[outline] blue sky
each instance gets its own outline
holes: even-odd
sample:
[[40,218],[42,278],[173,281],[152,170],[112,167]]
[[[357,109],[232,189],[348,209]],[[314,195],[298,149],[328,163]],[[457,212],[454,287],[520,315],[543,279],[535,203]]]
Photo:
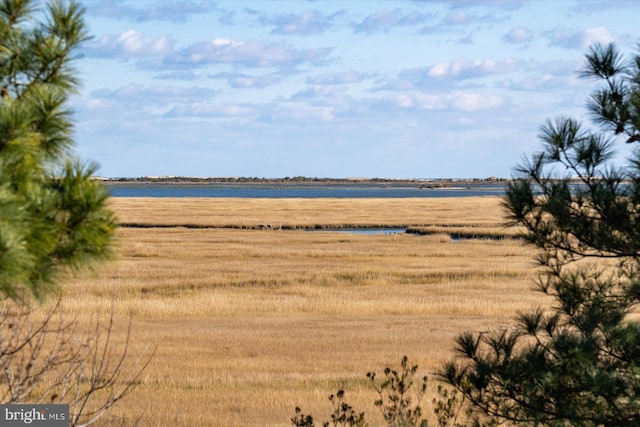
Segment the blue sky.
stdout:
[[422,1],[128,1],[84,0],[87,22],[94,38],[86,46],[78,64],[84,86],[75,98],[77,154],[83,159],[100,163],[99,175],[111,177],[137,177],[150,175],[292,177],[478,178],[511,176],[514,166],[539,147],[537,131],[546,118],[569,114],[589,124],[584,102],[594,83],[576,77],[589,44],[615,42],[624,52],[634,53],[638,45],[637,19],[640,14],[639,1],[502,1],[498,0]]

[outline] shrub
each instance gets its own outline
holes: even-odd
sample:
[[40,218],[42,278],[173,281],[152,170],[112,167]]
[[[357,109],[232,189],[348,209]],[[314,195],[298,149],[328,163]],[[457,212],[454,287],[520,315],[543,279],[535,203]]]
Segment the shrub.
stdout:
[[[373,405],[379,408],[384,419],[389,427],[427,427],[428,421],[422,418],[423,410],[421,402],[427,390],[428,380],[426,376],[417,377],[418,365],[410,365],[407,355],[402,357],[399,368],[386,367],[383,371],[384,378],[379,381],[376,372],[369,372],[365,375],[378,396]],[[459,427],[458,419],[461,414],[466,414],[464,400],[459,398],[456,390],[451,390],[439,385],[437,391],[439,398],[433,398],[433,409],[439,427]],[[329,399],[334,409],[330,422],[323,422],[323,427],[333,426],[348,427],[364,427],[369,425],[366,421],[364,412],[357,413],[344,399],[344,391],[340,390],[334,395],[330,395]],[[315,427],[315,422],[311,415],[303,414],[300,408],[296,406],[295,410],[296,416],[290,420],[295,427]]]

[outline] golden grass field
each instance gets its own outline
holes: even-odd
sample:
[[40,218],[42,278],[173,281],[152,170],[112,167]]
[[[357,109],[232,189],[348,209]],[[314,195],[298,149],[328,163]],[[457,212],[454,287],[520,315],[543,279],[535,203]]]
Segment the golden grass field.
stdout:
[[[327,420],[332,407],[326,397],[343,387],[347,401],[374,423],[382,423],[373,401],[377,397],[365,378],[366,372],[397,363],[404,354],[429,375],[453,354],[453,339],[459,332],[488,330],[510,325],[515,313],[547,302],[531,288],[535,276],[534,249],[517,240],[470,239],[451,242],[447,228],[509,234],[514,232],[504,227],[504,212],[498,197],[469,198],[371,199],[112,199],[112,205],[121,223],[168,226],[163,228],[119,228],[115,260],[63,283],[65,310],[83,317],[108,312],[114,294],[121,341],[130,315],[133,323],[133,353],[157,345],[155,356],[135,393],[115,406],[101,425],[130,425],[142,414],[137,426],[288,426],[296,405],[319,421]],[[283,230],[278,228],[376,226],[430,227],[436,233],[422,237],[410,234],[366,235],[327,231]],[[256,229],[265,224],[275,229]]]

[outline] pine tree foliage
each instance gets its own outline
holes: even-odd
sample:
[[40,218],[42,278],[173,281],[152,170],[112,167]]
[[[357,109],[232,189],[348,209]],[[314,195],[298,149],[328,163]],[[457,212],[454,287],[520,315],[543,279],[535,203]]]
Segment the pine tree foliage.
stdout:
[[580,76],[597,82],[598,86],[586,103],[595,127],[589,130],[573,118],[563,117],[547,121],[539,130],[543,149],[518,167],[519,178],[508,187],[504,203],[512,221],[527,228],[527,240],[540,248],[538,260],[543,270],[537,282],[538,288],[553,297],[553,307],[519,315],[514,328],[492,333],[463,333],[457,339],[458,359],[446,364],[441,374],[466,396],[477,411],[479,425],[489,425],[503,423],[538,426],[623,426],[640,425],[640,324],[637,319],[640,294],[640,150],[632,153],[623,167],[613,166],[614,145],[640,141],[640,53],[626,59],[614,45],[596,45],[589,50]]
[[69,99],[78,86],[77,73],[74,66],[80,47],[89,37],[83,18],[83,10],[76,1],[51,2],[39,10],[40,3],[30,0],[0,0],[0,293],[13,298],[41,297],[55,288],[56,274],[65,269],[79,267],[108,256],[115,225],[114,215],[106,206],[107,191],[91,177],[97,168],[94,164],[84,165],[73,157],[73,125]]

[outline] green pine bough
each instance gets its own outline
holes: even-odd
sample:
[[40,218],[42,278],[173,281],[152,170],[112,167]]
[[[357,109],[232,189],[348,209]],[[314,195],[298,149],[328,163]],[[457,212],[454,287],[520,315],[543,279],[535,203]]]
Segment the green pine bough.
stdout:
[[640,289],[640,150],[631,151],[623,165],[615,161],[614,146],[640,141],[640,53],[625,58],[614,44],[593,46],[579,75],[599,84],[586,103],[594,126],[588,128],[573,118],[563,117],[548,121],[539,129],[543,148],[517,168],[518,179],[508,186],[504,203],[512,221],[526,228],[525,238],[540,249],[537,260],[542,270],[537,281],[537,289],[553,297],[553,306],[519,314],[513,327],[490,333],[463,333],[458,336],[456,349],[459,357],[445,365],[441,375],[470,401],[478,425],[585,426],[623,426],[640,425],[640,326],[637,315]]
[[[106,206],[108,194],[102,185],[90,178],[97,168],[94,164],[84,165],[73,156],[73,122],[68,100],[78,87],[77,73],[74,67],[80,45],[89,39],[82,8],[75,2],[55,2],[47,4],[44,11],[35,11],[36,2],[23,0],[1,0],[0,8],[0,292],[7,297],[18,299],[34,297],[41,299],[56,288],[56,275],[66,269],[74,269],[108,257],[116,224],[114,215]],[[44,12],[44,19],[35,20],[36,12]]]
[[107,206],[108,192],[98,181],[91,179],[97,165],[81,163],[73,154],[73,122],[68,99],[79,87],[74,65],[81,44],[89,39],[81,8],[76,1],[58,1],[45,4],[30,0],[0,0],[0,404],[44,403],[69,405],[69,425],[87,426],[103,418],[112,406],[133,391],[140,382],[140,376],[153,357],[153,350],[144,352],[131,360],[129,347],[130,329],[123,344],[114,343],[114,306],[107,321],[96,318],[87,329],[76,319],[67,319],[60,300],[50,309],[32,308],[31,299],[42,300],[57,292],[60,273],[85,267],[110,256],[116,224],[115,216]]

